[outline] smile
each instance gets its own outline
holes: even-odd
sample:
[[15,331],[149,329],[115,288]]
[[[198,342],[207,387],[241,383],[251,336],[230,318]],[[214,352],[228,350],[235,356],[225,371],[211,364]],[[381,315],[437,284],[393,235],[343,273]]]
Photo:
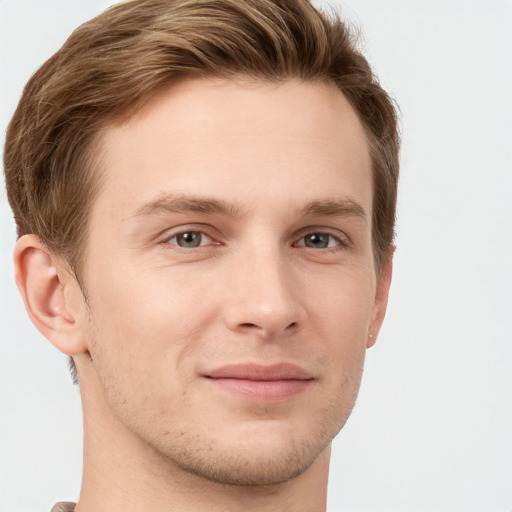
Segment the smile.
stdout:
[[300,367],[289,363],[281,363],[269,366],[253,364],[227,365],[212,371],[204,375],[214,386],[226,392],[241,396],[247,399],[264,402],[280,402],[291,398],[305,391],[314,379],[307,371]]

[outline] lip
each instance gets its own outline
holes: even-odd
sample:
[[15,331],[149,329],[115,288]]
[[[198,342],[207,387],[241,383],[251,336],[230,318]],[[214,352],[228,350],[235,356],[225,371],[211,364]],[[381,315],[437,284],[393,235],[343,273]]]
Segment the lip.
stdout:
[[281,363],[269,365],[254,364],[235,364],[223,366],[209,372],[204,375],[216,388],[251,400],[266,402],[277,402],[289,399],[305,391],[314,380],[311,374],[301,367],[290,363]]

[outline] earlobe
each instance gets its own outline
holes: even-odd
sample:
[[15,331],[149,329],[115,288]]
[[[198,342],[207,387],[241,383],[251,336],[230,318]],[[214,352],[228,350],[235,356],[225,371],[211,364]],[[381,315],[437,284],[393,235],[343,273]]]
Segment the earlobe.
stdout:
[[72,277],[59,263],[47,246],[35,235],[23,235],[16,244],[14,254],[14,259],[16,282],[28,313],[33,323],[44,336],[48,339],[62,352],[68,355],[74,355],[85,352],[86,348],[81,330],[81,312],[72,306],[76,301],[71,300],[71,293],[77,293],[68,289],[73,287]]
[[393,253],[392,251],[387,260],[383,263],[377,278],[377,282],[374,306],[372,319],[367,340],[367,348],[369,348],[375,344],[378,333],[381,327],[386,313],[390,286],[391,285],[393,261]]

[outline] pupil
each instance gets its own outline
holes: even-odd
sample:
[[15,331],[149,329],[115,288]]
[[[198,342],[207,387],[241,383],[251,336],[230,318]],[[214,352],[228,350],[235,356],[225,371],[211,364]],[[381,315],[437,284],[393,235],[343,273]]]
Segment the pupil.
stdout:
[[308,235],[306,238],[306,245],[310,247],[317,248],[326,248],[328,245],[329,239],[329,235],[323,234],[311,234],[313,235]]
[[189,232],[178,235],[177,239],[180,246],[185,247],[198,247],[201,241],[201,237],[199,233],[193,232]]

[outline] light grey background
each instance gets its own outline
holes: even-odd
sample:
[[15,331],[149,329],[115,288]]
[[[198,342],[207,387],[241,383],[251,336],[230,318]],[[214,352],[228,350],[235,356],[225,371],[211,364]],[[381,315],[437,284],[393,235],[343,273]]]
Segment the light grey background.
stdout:
[[[342,3],[344,14],[363,29],[365,50],[383,82],[401,106],[404,137],[395,271],[388,317],[376,346],[369,351],[360,397],[350,420],[334,444],[329,493],[329,511],[486,511],[512,511],[512,346],[511,342],[512,294],[512,2],[508,0],[349,0]],[[11,256],[16,235],[4,191],[0,195],[1,252],[0,257],[0,512],[48,511],[54,501],[78,498],[81,470],[81,426],[79,394],[70,381],[65,359],[30,324],[14,285]],[[58,48],[73,28],[113,3],[106,0],[0,0],[0,121],[2,137],[28,76]]]

